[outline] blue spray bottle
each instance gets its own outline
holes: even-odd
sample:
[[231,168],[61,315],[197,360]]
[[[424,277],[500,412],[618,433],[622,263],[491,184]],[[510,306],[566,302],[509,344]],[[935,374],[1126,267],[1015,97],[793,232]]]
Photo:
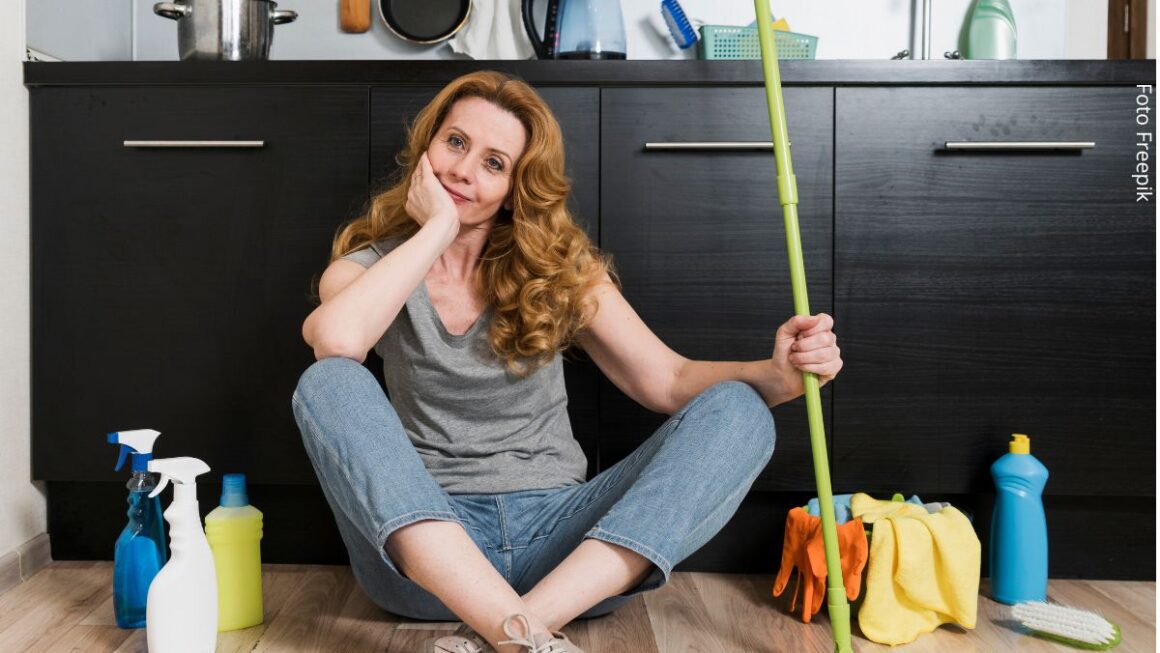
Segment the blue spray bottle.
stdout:
[[998,491],[993,515],[990,542],[990,570],[993,599],[1002,603],[1013,604],[1023,601],[1046,601],[1048,578],[1048,547],[1046,521],[1042,498],[1042,493],[1048,478],[1048,469],[1030,453],[1030,439],[1024,434],[1013,434],[1008,453],[997,460],[990,469]]
[[128,483],[128,523],[116,541],[114,559],[114,612],[117,625],[122,628],[140,628],[146,626],[146,609],[149,586],[167,559],[162,513],[159,498],[149,496],[156,486],[155,478],[148,470],[154,442],[161,433],[150,429],[108,433],[108,443],[122,445],[115,471],[121,470],[127,456],[132,456],[131,468],[132,474]]

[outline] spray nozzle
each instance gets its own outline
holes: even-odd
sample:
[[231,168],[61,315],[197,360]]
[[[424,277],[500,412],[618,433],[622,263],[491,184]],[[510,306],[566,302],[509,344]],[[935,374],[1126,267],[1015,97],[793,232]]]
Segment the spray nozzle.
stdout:
[[107,433],[107,441],[112,444],[120,444],[120,454],[114,471],[120,471],[124,464],[126,458],[130,453],[134,454],[132,464],[132,471],[137,472],[148,471],[148,463],[152,458],[152,450],[154,443],[160,432],[150,429],[141,429]]
[[148,471],[160,474],[160,480],[155,489],[149,495],[150,499],[159,494],[166,486],[170,480],[179,485],[187,485],[192,486],[196,485],[196,477],[210,471],[210,467],[204,462],[199,459],[191,457],[178,457],[174,458],[156,459],[148,461]]

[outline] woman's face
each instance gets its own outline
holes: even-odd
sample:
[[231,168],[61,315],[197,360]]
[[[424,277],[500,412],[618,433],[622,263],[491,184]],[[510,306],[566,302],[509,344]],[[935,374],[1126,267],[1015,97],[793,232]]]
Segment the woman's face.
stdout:
[[458,210],[461,226],[476,226],[492,220],[501,208],[509,208],[514,166],[523,152],[527,138],[524,127],[514,115],[481,98],[470,97],[460,100],[453,105],[435,135],[427,152],[435,176],[452,197]]

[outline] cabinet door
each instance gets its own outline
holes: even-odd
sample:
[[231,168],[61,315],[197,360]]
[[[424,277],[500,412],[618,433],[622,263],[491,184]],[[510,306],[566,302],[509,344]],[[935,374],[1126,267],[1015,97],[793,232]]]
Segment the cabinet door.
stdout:
[[[732,149],[731,142],[770,142],[769,116],[763,88],[623,88],[602,92],[602,247],[613,255],[626,298],[649,327],[676,352],[693,359],[754,360],[770,357],[776,328],[794,314],[782,208],[777,193],[773,150]],[[832,88],[785,88],[784,94],[799,195],[799,220],[812,313],[832,311]],[[773,409],[779,435],[774,461],[756,482],[758,488],[811,490],[814,486],[804,399]],[[601,380],[601,468],[607,468],[641,444],[666,418],[639,407],[607,380]],[[708,149],[656,149],[646,143],[717,143]],[[829,387],[823,389],[824,410],[829,413]]]
[[[315,482],[288,404],[300,373],[315,360],[301,337],[301,323],[311,309],[310,282],[327,265],[330,239],[366,187],[368,146],[366,89],[160,87],[44,88],[31,91],[32,387],[33,474],[38,480],[110,480],[117,450],[104,441],[107,431],[140,428],[160,429],[157,456],[189,455],[205,459],[216,477],[224,472],[246,472],[254,483]],[[257,147],[131,147],[124,142],[136,140],[179,141],[262,141]]]
[[[837,91],[835,234],[837,323],[846,362],[835,394],[835,478],[845,490],[959,493],[994,491],[988,466],[1004,452],[1012,431],[1030,434],[1033,452],[1052,473],[1046,491],[1062,495],[1153,495],[1155,474],[1155,207],[1135,199],[1136,132],[1134,88],[844,88]],[[1079,150],[948,151],[947,141],[1094,141],[1095,148]]]
[[[544,87],[536,90],[549,106],[559,122],[564,137],[566,174],[573,180],[573,189],[568,204],[575,220],[585,229],[594,243],[599,241],[598,225],[599,125],[598,120],[599,88]],[[372,90],[371,142],[371,162],[372,184],[382,186],[397,178],[396,154],[406,146],[407,130],[415,116],[438,92],[442,87],[412,89],[377,88]],[[590,475],[596,471],[597,455],[597,370],[592,363],[569,356],[565,357],[565,377],[569,398],[569,412],[575,437],[587,454]]]

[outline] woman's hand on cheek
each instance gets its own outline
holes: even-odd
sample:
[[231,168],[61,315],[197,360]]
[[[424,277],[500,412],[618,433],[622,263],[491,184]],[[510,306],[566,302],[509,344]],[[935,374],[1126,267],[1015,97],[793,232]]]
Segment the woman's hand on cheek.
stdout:
[[455,224],[455,231],[458,232],[458,211],[451,196],[438,180],[431,165],[426,152],[424,151],[411,177],[405,209],[409,216],[422,226],[433,220]]
[[788,396],[792,399],[804,394],[801,372],[813,372],[818,378],[820,387],[834,379],[843,365],[833,328],[833,318],[826,314],[820,313],[812,316],[794,316],[777,330],[773,355],[771,361],[774,373],[781,378]]

